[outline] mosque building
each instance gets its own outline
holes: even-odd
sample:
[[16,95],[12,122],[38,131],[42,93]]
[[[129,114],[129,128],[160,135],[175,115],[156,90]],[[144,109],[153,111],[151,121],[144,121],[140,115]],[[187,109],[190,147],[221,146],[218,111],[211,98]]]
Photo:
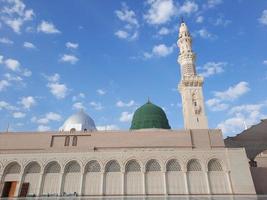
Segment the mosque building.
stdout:
[[246,153],[244,148],[226,148],[224,142],[221,130],[208,128],[208,121],[205,113],[203,91],[203,78],[197,74],[195,64],[195,54],[192,49],[192,39],[186,24],[182,22],[179,29],[179,38],[177,43],[180,50],[178,61],[181,67],[181,80],[178,86],[182,99],[184,126],[184,130],[173,130],[170,125],[163,109],[149,101],[135,111],[129,131],[98,131],[92,118],[82,110],[68,118],[58,131],[54,132],[6,132],[0,133],[0,193],[1,197],[50,196],[67,196],[71,195],[88,196],[121,195],[173,195],[214,194],[255,194],[255,189],[250,170]]

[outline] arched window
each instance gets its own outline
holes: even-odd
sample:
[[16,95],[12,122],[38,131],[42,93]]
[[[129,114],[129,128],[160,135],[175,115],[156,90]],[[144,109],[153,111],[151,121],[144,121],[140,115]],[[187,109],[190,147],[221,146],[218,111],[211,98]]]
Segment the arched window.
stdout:
[[60,165],[55,161],[54,161],[50,163],[46,166],[45,171],[45,173],[59,173],[60,171]]
[[141,171],[141,168],[139,164],[136,160],[132,160],[128,162],[127,161],[126,168],[126,172],[137,172]]
[[80,172],[80,165],[75,161],[73,161],[68,164],[67,165],[65,168],[65,173],[69,173]]
[[94,160],[92,161],[91,161],[87,164],[85,168],[85,172],[100,172],[101,170],[100,164],[95,160]]
[[105,169],[106,172],[120,172],[120,166],[118,162],[114,160],[110,161],[109,161],[106,166]]
[[21,170],[21,169],[20,165],[16,162],[9,164],[9,166],[7,166],[6,170],[6,174],[19,174]]
[[181,167],[177,160],[175,159],[171,159],[173,160],[168,161],[166,169],[168,171],[181,171]]
[[75,128],[71,128],[70,131],[70,133],[73,133],[77,130]]
[[222,167],[220,163],[217,159],[213,159],[209,161],[208,166],[208,171],[223,171]]
[[201,169],[202,171],[201,166],[198,160],[194,159],[193,159],[189,161],[187,165],[187,171],[201,171]]
[[64,146],[69,146],[70,138],[70,136],[66,136],[65,138],[65,142]]
[[148,172],[157,171],[161,171],[161,169],[160,165],[157,160],[153,160],[155,159],[148,161],[148,163],[146,165],[146,171]]
[[33,162],[29,164],[28,165],[25,169],[25,172],[26,174],[31,173],[40,173],[41,172],[41,168],[39,164],[37,162]]
[[77,138],[78,140],[77,136],[73,136],[72,146],[77,146]]

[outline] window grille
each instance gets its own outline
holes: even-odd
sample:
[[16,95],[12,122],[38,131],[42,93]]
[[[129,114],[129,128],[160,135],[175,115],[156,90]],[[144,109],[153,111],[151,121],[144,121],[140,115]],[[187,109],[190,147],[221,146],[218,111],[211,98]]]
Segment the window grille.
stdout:
[[75,136],[73,137],[72,146],[77,146],[77,138],[78,140],[77,136]]
[[126,172],[136,172],[141,171],[141,168],[139,164],[136,160],[133,160],[129,161],[126,165]]
[[150,160],[146,165],[146,171],[148,172],[157,171],[161,171],[161,168],[158,162],[159,161],[152,159],[154,160]]
[[80,172],[80,165],[75,161],[73,161],[67,165],[65,169],[65,173],[71,173]]
[[223,171],[222,167],[220,163],[217,159],[213,159],[209,161],[208,166],[208,171]]
[[49,163],[45,171],[47,173],[59,173],[60,171],[60,165],[56,162],[51,162],[53,163]]
[[166,166],[167,171],[181,171],[181,167],[177,160],[175,159],[170,160],[167,164],[167,168]]
[[21,170],[21,168],[19,164],[17,163],[13,163],[8,167],[7,172],[7,174],[19,174]]
[[90,161],[87,165],[85,171],[88,172],[100,172],[101,170],[100,164],[96,161]]
[[69,146],[70,138],[70,136],[66,136],[65,138],[65,142],[64,146]]
[[35,162],[31,163],[30,163],[25,171],[27,172],[25,173],[40,173],[41,172],[41,168],[39,164]]
[[105,171],[108,172],[120,172],[120,166],[118,162],[114,160],[110,161],[107,163],[105,170],[106,169]]
[[191,159],[187,165],[187,171],[201,171],[201,166],[199,162],[197,161],[199,160],[193,159],[192,160]]

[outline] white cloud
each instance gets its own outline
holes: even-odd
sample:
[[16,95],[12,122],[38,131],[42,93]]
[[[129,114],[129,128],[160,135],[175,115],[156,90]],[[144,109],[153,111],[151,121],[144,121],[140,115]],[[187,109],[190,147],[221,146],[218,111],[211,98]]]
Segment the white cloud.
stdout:
[[198,16],[196,19],[196,23],[202,23],[204,21],[204,17],[202,16]]
[[225,67],[227,63],[223,62],[209,62],[205,64],[204,65],[201,69],[202,72],[198,75],[205,77],[209,77],[216,74],[220,74],[220,73],[224,72],[224,67]]
[[37,129],[37,131],[44,132],[51,130],[50,129],[50,127],[48,126],[43,125],[39,125]]
[[216,26],[224,26],[225,27],[229,25],[232,21],[224,18],[224,16],[220,15],[214,22],[213,24]]
[[206,5],[205,6],[209,7],[207,8],[212,8],[217,6],[218,5],[222,3],[222,0],[208,0]]
[[221,99],[213,98],[208,100],[207,99],[206,104],[211,111],[221,111],[225,110],[229,108],[229,105],[225,103],[224,103],[220,100]]
[[179,14],[183,15],[184,14],[191,15],[193,13],[198,11],[198,5],[193,1],[186,1],[181,7],[180,5],[179,12],[178,10]]
[[98,89],[97,92],[99,95],[105,95],[106,93],[106,91],[102,89]]
[[94,108],[96,110],[102,110],[104,108],[100,102],[96,102],[92,101],[91,103],[90,101],[90,106]]
[[51,82],[47,84],[47,87],[50,88],[50,92],[58,99],[62,99],[66,97],[68,92],[68,89],[66,85],[65,84],[61,84],[57,82]]
[[167,35],[171,32],[168,28],[164,27],[163,27],[159,30],[158,34],[161,35]]
[[265,60],[264,59],[263,64],[267,65],[267,60]]
[[62,118],[60,114],[52,112],[47,112],[49,113],[46,113],[44,117],[38,119],[36,118],[32,118],[32,121],[37,123],[40,124],[47,124],[51,122],[52,121],[61,121]]
[[134,100],[130,100],[127,104],[127,102],[124,102],[120,100],[116,103],[117,108],[118,107],[131,107],[135,105],[136,104]]
[[77,43],[68,42],[65,44],[68,49],[77,49],[79,46],[79,44]]
[[0,64],[3,64],[4,60],[4,56],[0,55]]
[[61,32],[55,27],[55,25],[53,23],[45,21],[43,21],[38,25],[37,30],[38,32],[42,32],[48,34],[57,34]]
[[34,97],[30,96],[26,97],[22,97],[20,102],[19,102],[25,109],[29,109],[37,103]]
[[85,107],[82,102],[77,102],[73,104],[72,107],[73,109],[80,110],[85,110]]
[[6,1],[7,4],[5,5],[1,11],[1,17],[4,23],[12,29],[15,33],[19,33],[21,32],[21,28],[26,21],[29,21],[33,19],[34,15],[34,13],[32,9],[25,9],[26,7],[24,3],[22,1],[18,0],[9,0],[11,1]]
[[0,101],[0,110],[4,110],[3,109],[11,111],[18,110],[18,108],[14,106],[13,106],[7,102],[5,101]]
[[133,25],[138,26],[139,26],[138,19],[137,21],[136,15],[134,11],[129,9],[127,5],[124,2],[122,5],[122,9],[120,10],[116,10],[115,13],[116,15],[120,20]]
[[124,122],[130,122],[132,120],[133,114],[133,113],[126,112],[122,112],[120,117],[119,120],[119,121]]
[[267,9],[265,10],[263,10],[261,17],[258,19],[261,24],[266,25],[267,25]]
[[19,112],[14,112],[13,115],[14,118],[23,118],[27,115],[25,113]]
[[6,80],[0,80],[0,91],[1,91],[5,90],[9,85],[10,87],[10,83]]
[[154,56],[161,57],[165,57],[172,53],[174,48],[174,45],[170,46],[166,46],[165,44],[161,44],[154,46],[151,53],[145,52],[144,54],[144,58],[148,59],[149,58],[153,57]]
[[50,82],[58,82],[60,79],[60,75],[56,73],[55,74],[50,76],[44,75],[45,78]]
[[231,117],[223,121],[218,124],[218,128],[222,129],[223,133],[227,135],[231,135],[234,133],[239,133],[246,128],[251,126],[257,123],[262,119],[266,118],[267,116],[267,115],[266,115],[262,113],[263,108],[267,107],[267,103],[265,102],[266,103],[252,104],[246,104],[238,106],[232,107],[229,112],[230,115],[232,115]]
[[84,93],[80,93],[77,95],[72,97],[72,101],[77,101],[79,99],[84,99],[85,98],[85,94]]
[[31,49],[35,49],[37,47],[32,43],[28,42],[24,42],[23,45],[23,47]]
[[5,37],[1,37],[3,38],[0,38],[0,43],[5,44],[6,44],[10,45],[14,43],[13,41]]
[[6,59],[4,62],[7,68],[13,71],[19,71],[20,69],[19,70],[20,66],[20,62],[18,60],[12,59]]
[[144,18],[148,24],[156,25],[163,24],[171,20],[172,17],[176,15],[177,8],[176,7],[173,1],[174,0],[148,0],[146,4],[150,7],[149,8],[147,12],[144,16]]
[[226,90],[221,92],[216,92],[214,93],[215,97],[220,98],[218,99],[224,100],[231,101],[236,99],[245,94],[249,91],[250,91],[249,84],[246,82],[242,81],[235,85],[230,87]]
[[26,77],[30,77],[32,74],[32,72],[28,69],[24,68],[22,72],[22,75]]
[[125,39],[129,37],[129,36],[128,32],[121,30],[119,30],[115,32],[115,34],[118,38],[123,39]]
[[117,125],[111,124],[109,125],[97,126],[97,128],[96,126],[97,130],[101,131],[112,130],[119,130],[119,127]]
[[122,29],[117,30],[114,34],[116,36],[121,39],[126,39],[130,41],[131,41],[137,38],[139,34],[138,30],[139,26],[139,24],[136,15],[134,11],[129,9],[126,3],[122,3],[122,7],[121,10],[116,10],[115,13],[116,15],[119,19],[120,20],[125,23],[124,28]]
[[14,75],[9,73],[5,73],[4,76],[8,81],[14,81],[19,82],[24,80],[19,76]]
[[74,64],[80,60],[74,55],[68,54],[64,54],[60,59],[61,62],[66,62],[72,64]]
[[206,28],[203,28],[199,30],[198,29],[197,33],[201,38],[208,39],[215,39],[216,37],[217,36],[209,32]]
[[214,96],[216,97],[210,99],[206,101],[206,104],[211,111],[221,111],[225,110],[229,108],[229,104],[225,103],[226,102],[233,101],[237,99],[248,92],[250,90],[249,86],[247,82],[242,81],[235,85],[230,87],[226,90],[221,92],[222,91],[218,91],[214,92]]

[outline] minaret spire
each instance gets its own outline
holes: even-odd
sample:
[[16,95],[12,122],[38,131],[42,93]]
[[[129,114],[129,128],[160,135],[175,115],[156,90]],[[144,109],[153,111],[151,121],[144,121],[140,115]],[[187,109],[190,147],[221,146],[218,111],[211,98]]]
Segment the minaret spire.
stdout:
[[202,89],[203,81],[203,77],[199,76],[196,72],[195,61],[196,56],[192,48],[192,38],[190,34],[189,30],[185,22],[183,20],[180,25],[179,32],[179,37],[177,42],[180,52],[178,59],[178,63],[180,64],[181,68],[181,80],[178,87],[182,97],[183,112],[184,118],[184,123],[185,129],[207,129],[208,127],[207,119],[205,114],[204,105],[204,101]]

